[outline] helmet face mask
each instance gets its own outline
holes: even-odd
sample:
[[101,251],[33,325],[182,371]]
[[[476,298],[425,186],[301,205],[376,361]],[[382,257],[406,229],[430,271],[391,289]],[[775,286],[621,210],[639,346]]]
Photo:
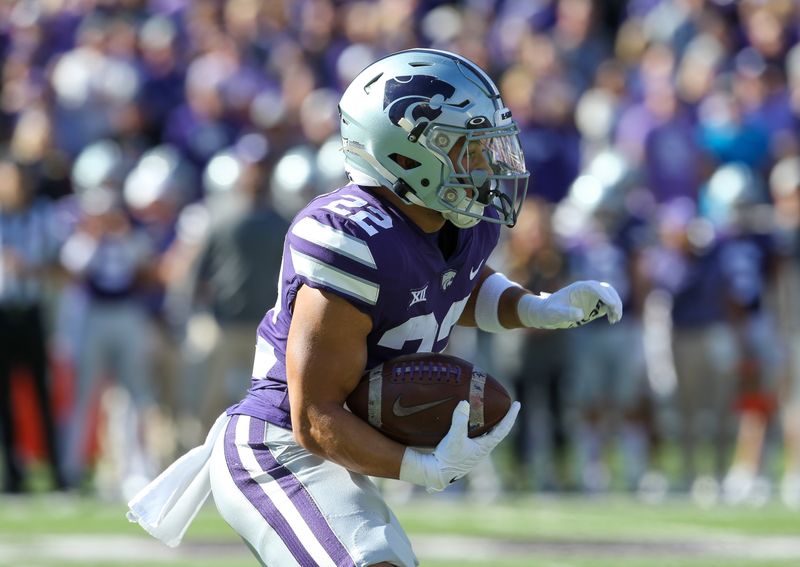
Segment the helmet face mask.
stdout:
[[519,131],[508,110],[503,107],[497,88],[481,70],[464,58],[450,53],[432,50],[416,49],[393,54],[367,67],[351,84],[345,92],[340,103],[342,137],[347,172],[355,183],[388,186],[405,201],[441,212],[444,217],[460,227],[472,226],[481,220],[513,226],[525,196],[529,174],[526,170],[518,138]]
[[[482,219],[513,225],[524,197],[528,177],[518,139],[518,127],[512,123],[505,126],[464,129],[437,125],[432,126],[423,143],[444,161],[448,173],[437,194],[438,200],[446,210],[443,215],[460,227],[472,226]],[[495,212],[497,220],[492,216],[487,217],[487,207]]]

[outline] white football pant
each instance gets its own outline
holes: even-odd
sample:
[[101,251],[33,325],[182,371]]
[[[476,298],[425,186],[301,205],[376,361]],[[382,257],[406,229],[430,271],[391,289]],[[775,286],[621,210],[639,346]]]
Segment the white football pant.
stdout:
[[297,444],[290,431],[246,415],[233,415],[223,435],[219,436],[211,457],[211,487],[216,505],[221,515],[242,537],[263,565],[271,567],[303,566],[360,567],[387,561],[401,567],[411,567],[418,564],[406,534],[370,479],[312,454]]

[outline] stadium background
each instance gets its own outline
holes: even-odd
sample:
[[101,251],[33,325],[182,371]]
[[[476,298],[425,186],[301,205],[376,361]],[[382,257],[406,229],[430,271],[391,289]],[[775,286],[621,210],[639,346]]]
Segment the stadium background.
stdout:
[[[164,565],[249,563],[212,510],[205,511],[183,554],[160,555],[142,533],[124,524],[122,502],[143,482],[203,435],[205,421],[241,394],[250,361],[231,361],[226,343],[245,342],[269,302],[246,287],[243,274],[274,278],[275,262],[228,268],[208,243],[223,229],[269,207],[286,220],[310,198],[343,183],[336,102],[348,80],[375,58],[398,49],[421,46],[452,50],[473,59],[494,77],[518,122],[532,180],[521,225],[506,233],[493,265],[542,290],[583,276],[611,280],[626,300],[626,324],[613,332],[597,325],[565,335],[517,333],[502,339],[465,331],[454,337],[451,351],[486,366],[529,404],[516,432],[485,471],[433,501],[389,482],[385,488],[422,547],[424,564],[474,563],[520,565],[788,565],[800,556],[795,521],[800,499],[800,393],[793,371],[797,326],[800,147],[800,8],[791,0],[615,0],[336,1],[332,0],[11,0],[0,4],[0,308],[40,304],[46,316],[49,410],[39,405],[29,367],[14,367],[10,430],[24,479],[0,498],[0,565],[144,564],[138,553]],[[102,352],[87,328],[103,317],[111,295],[132,323],[128,334]],[[114,233],[120,253],[104,265],[81,266],[82,236]],[[49,244],[37,248],[15,222],[34,211]],[[51,479],[46,416],[51,412],[61,474]],[[105,538],[122,552],[80,556],[78,541],[98,550]],[[266,244],[235,252],[243,260],[265,254]],[[487,558],[468,544],[498,539]],[[12,197],[20,189],[32,199],[19,206]]]

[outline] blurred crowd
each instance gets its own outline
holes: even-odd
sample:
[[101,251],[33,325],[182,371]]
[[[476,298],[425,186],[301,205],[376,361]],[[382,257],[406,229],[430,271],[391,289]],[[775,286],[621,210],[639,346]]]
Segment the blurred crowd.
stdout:
[[[518,332],[502,337],[466,332],[454,336],[453,352],[471,352],[526,403],[513,442],[514,467],[507,483],[524,490],[636,491],[646,497],[672,490],[690,492],[704,502],[759,503],[779,494],[788,505],[800,508],[800,95],[800,7],[791,0],[466,0],[451,3],[433,0],[11,0],[0,4],[0,439],[3,445],[3,491],[31,490],[26,471],[40,459],[51,469],[53,489],[87,488],[112,498],[129,496],[182,450],[197,443],[218,412],[240,397],[249,382],[254,329],[275,298],[283,235],[293,214],[310,198],[345,183],[336,104],[343,89],[366,64],[391,51],[422,46],[452,50],[473,59],[494,77],[521,128],[521,140],[533,182],[519,225],[505,233],[493,265],[534,290],[551,291],[577,278],[612,282],[625,301],[626,317],[615,327],[597,324],[566,332]],[[45,441],[36,456],[20,442],[25,427],[36,427]],[[36,418],[18,416],[22,391],[37,402]]]

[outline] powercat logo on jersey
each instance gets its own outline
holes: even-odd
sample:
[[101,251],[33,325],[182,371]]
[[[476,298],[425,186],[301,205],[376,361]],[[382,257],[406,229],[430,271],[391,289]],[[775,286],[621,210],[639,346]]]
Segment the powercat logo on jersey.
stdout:
[[449,270],[444,272],[442,276],[441,284],[442,290],[447,290],[452,283],[456,275],[456,270]]
[[442,114],[442,106],[448,106],[463,108],[470,102],[466,100],[459,103],[448,103],[447,101],[455,92],[454,86],[436,77],[424,75],[394,77],[386,81],[384,93],[384,111],[388,111],[388,115],[393,124],[399,125],[401,118],[405,117],[414,124],[421,118],[432,121]]

